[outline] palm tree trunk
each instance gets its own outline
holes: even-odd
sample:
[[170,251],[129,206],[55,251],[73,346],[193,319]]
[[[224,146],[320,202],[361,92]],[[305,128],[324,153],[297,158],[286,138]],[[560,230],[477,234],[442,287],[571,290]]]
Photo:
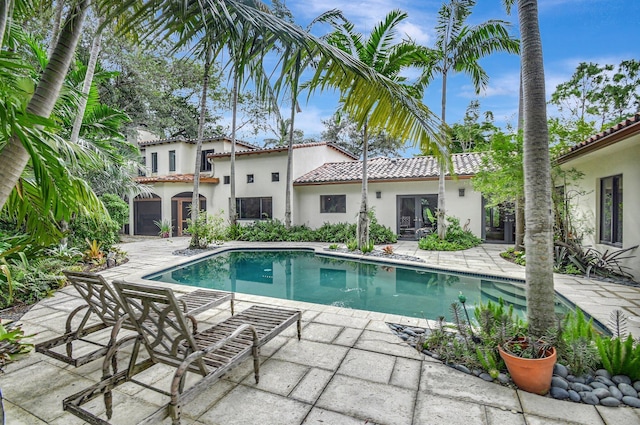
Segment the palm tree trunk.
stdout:
[[526,267],[527,299],[527,316],[530,333],[535,336],[540,336],[554,324],[553,239],[553,227],[551,193],[551,183],[543,59],[541,38],[539,28],[537,0],[519,0],[518,5],[522,50],[522,69],[524,104],[524,149],[525,207],[525,247],[527,255]]
[[362,175],[362,192],[360,209],[358,219],[357,229],[358,233],[358,248],[361,248],[369,244],[369,227],[368,204],[368,175],[367,171],[368,165],[367,166],[368,156],[368,133],[367,122],[365,121],[363,128],[363,152]]
[[[28,112],[41,117],[48,118],[52,111],[57,100],[68,69],[74,56],[76,46],[80,38],[83,21],[88,5],[88,0],[82,0],[70,11],[50,60],[45,69],[36,88],[35,92],[27,107]],[[29,154],[23,146],[19,138],[14,133],[6,145],[0,152],[0,210],[4,206],[11,192],[17,183],[29,159]]]
[[[439,173],[438,196],[437,224],[438,230],[438,236],[440,240],[444,240],[446,236],[446,230],[445,197],[445,180],[446,166],[444,158],[438,161]],[[447,73],[445,68],[442,74],[442,87],[441,110],[441,120],[444,125],[446,122],[446,106],[447,84]]]
[[231,136],[232,142],[231,146],[230,167],[230,197],[229,216],[231,225],[235,225],[237,222],[236,199],[236,190],[235,167],[236,139],[237,112],[238,92],[238,72],[234,70],[234,77],[232,99],[232,127]]
[[12,0],[5,0],[0,5],[0,47],[1,49],[5,33],[8,25],[9,17],[9,9],[10,11]]
[[101,49],[101,36],[103,19],[101,17],[98,21],[98,28],[93,41],[82,90],[83,95],[78,106],[78,111],[73,126],[70,141],[73,143],[77,143],[87,104],[89,91],[91,87],[96,65]]
[[[516,209],[515,214],[515,238],[514,249],[521,252],[524,248],[525,217],[525,200],[523,196],[521,196],[516,199],[515,206]],[[518,122],[517,125],[517,137],[520,137],[522,130],[523,132],[524,107],[522,75],[520,71],[519,86]]]
[[52,27],[52,33],[49,47],[47,55],[48,55],[49,59],[52,55],[55,44],[56,45],[60,30],[60,25],[63,11],[64,7],[64,0],[58,0],[56,3],[56,7],[54,17],[54,21]]
[[292,198],[292,175],[293,153],[294,122],[297,104],[297,96],[292,95],[292,101],[290,121],[290,126],[288,138],[288,145],[287,168],[286,183],[285,206],[285,228],[290,229],[292,222],[292,214],[291,210]]
[[[191,211],[190,210],[192,223],[195,223],[198,218],[200,206],[199,199],[200,173],[201,166],[202,146],[205,120],[206,116],[206,104],[209,81],[209,75],[212,63],[212,48],[209,44],[206,51],[204,67],[202,91],[201,96],[196,150],[194,172],[194,184],[192,196]],[[200,247],[199,234],[194,232],[191,239],[190,247]]]

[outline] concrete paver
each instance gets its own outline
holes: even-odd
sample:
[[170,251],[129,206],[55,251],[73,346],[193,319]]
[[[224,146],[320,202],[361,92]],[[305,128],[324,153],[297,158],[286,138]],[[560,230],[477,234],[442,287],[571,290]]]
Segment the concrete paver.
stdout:
[[[303,311],[302,341],[297,341],[294,326],[261,348],[261,381],[255,385],[252,361],[244,362],[184,407],[183,425],[276,425],[354,425],[358,424],[407,425],[445,424],[528,425],[551,424],[640,425],[640,409],[596,407],[559,401],[484,382],[452,369],[412,349],[389,331],[386,320],[422,327],[426,323],[423,319],[274,299],[237,293],[238,312],[256,302],[298,308]],[[9,365],[0,377],[8,424],[43,424],[76,425],[84,422],[61,410],[63,398],[97,381],[102,373],[100,360],[75,369],[37,353],[32,353]],[[631,316],[640,314],[640,289],[558,274],[555,278],[557,291],[605,324],[612,309],[619,308]],[[416,243],[402,241],[395,246],[395,253],[417,256],[426,260],[429,266],[520,279],[524,278],[524,269],[498,257],[504,246],[486,245],[458,253],[438,253],[419,251]],[[171,255],[172,251],[186,247],[188,238],[152,239],[123,245],[130,257],[130,263],[102,272],[106,279],[122,278],[135,279],[145,273],[194,260]],[[64,288],[34,307],[20,320],[27,333],[38,332],[35,341],[46,340],[62,333],[65,315],[83,302],[73,288]],[[127,384],[114,392],[115,409],[112,424],[132,425],[169,399],[165,396]],[[160,365],[148,370],[146,380],[167,389],[172,372]],[[224,306],[200,315],[201,329],[229,316],[229,308]],[[325,248],[324,244],[255,244],[250,247],[275,246]],[[101,397],[87,404],[97,413],[105,412]],[[640,321],[629,321],[630,330],[640,337]],[[187,286],[167,285],[178,292],[190,291]],[[127,355],[124,351],[119,364],[126,365]],[[228,246],[248,246],[234,241]],[[189,376],[187,383],[197,380],[197,376]]]

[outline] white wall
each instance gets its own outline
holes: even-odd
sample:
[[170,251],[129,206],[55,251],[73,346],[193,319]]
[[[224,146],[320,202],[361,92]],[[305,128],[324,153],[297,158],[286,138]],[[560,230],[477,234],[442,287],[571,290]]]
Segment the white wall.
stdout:
[[[606,244],[599,243],[600,225],[600,179],[622,174],[623,192],[623,241],[622,248],[628,248],[640,244],[640,133],[631,138],[574,159],[562,165],[565,170],[574,168],[584,173],[584,177],[573,187],[566,188],[568,193],[573,189],[585,192],[585,194],[576,198],[571,201],[576,207],[578,221],[582,222],[581,227],[585,237],[583,243],[592,246],[602,252],[607,250],[614,251],[619,248]],[[626,261],[626,265],[630,267],[636,281],[640,281],[640,247],[629,254],[636,257]],[[570,195],[576,194],[572,191]]]
[[[332,184],[295,186],[297,211],[295,218],[295,224],[306,224],[312,228],[320,227],[325,222],[333,223],[344,222],[355,223],[360,206],[361,198],[361,182],[348,184]],[[397,232],[397,195],[421,195],[438,193],[438,180],[423,181],[380,182],[368,184],[368,199],[370,208],[374,209],[378,222]],[[462,226],[470,219],[469,229],[477,236],[481,237],[482,221],[482,207],[481,194],[473,190],[468,179],[462,179],[455,181],[447,180],[445,186],[445,199],[447,215],[459,218]],[[347,202],[346,213],[320,213],[320,195],[346,195]],[[465,188],[465,197],[459,197],[459,188]],[[381,199],[376,198],[377,191],[381,191]]]

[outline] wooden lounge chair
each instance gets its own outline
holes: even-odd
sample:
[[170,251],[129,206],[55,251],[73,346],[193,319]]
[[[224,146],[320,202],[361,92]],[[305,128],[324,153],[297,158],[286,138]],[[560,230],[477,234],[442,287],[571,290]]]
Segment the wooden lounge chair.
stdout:
[[[204,331],[193,334],[175,296],[170,289],[116,281],[114,285],[131,320],[139,333],[133,348],[133,352],[128,369],[109,376],[110,357],[116,355],[117,347],[113,347],[104,360],[102,381],[63,400],[63,408],[91,424],[109,424],[104,420],[84,409],[82,405],[104,394],[107,419],[111,418],[113,412],[111,390],[124,383],[132,382],[170,397],[169,402],[146,418],[141,424],[157,424],[170,415],[174,425],[179,425],[183,405],[196,397],[199,393],[213,385],[220,377],[249,357],[253,357],[255,380],[259,382],[259,348],[296,321],[299,340],[301,311],[259,306],[253,306]],[[176,368],[168,392],[136,380],[135,375],[159,363]],[[185,391],[184,386],[187,371],[203,377]],[[150,355],[148,359],[136,363],[142,345]]]
[[[36,351],[76,367],[80,366],[106,355],[110,347],[116,343],[117,333],[112,332],[110,338],[107,343],[102,343],[95,339],[87,339],[90,335],[108,328],[114,327],[119,320],[123,320],[124,310],[114,289],[102,276],[94,273],[64,271],[66,276],[87,303],[72,311],[67,318],[64,335],[35,345]],[[234,311],[234,294],[229,292],[206,290],[197,290],[177,299],[182,311],[189,317],[196,332],[197,323],[193,317],[198,314],[225,302],[230,301],[232,315]],[[74,357],[74,342],[84,348],[88,345],[99,348],[86,354]],[[125,320],[121,327],[130,330],[135,330],[134,325]],[[121,345],[134,342],[135,335],[120,342]],[[80,318],[79,314],[84,311],[84,315]],[[113,367],[118,368],[114,361]],[[63,345],[65,350],[60,349]]]

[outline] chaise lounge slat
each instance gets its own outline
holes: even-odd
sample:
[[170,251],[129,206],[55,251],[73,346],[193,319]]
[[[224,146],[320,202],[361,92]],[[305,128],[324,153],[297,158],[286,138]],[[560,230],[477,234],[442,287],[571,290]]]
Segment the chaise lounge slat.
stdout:
[[[86,304],[77,308],[70,313],[66,322],[65,333],[61,336],[43,342],[36,345],[36,351],[76,367],[83,365],[106,355],[112,345],[116,343],[116,335],[112,335],[108,342],[104,343],[86,338],[92,334],[113,327],[121,320],[124,314],[124,309],[113,287],[100,275],[93,273],[64,271],[65,275],[86,302]],[[229,300],[232,314],[234,313],[234,293],[227,292],[199,289],[176,299],[182,310],[189,316],[195,332],[197,328],[197,322],[192,317]],[[81,356],[74,356],[74,342],[82,343],[98,348]],[[130,322],[125,320],[121,327],[125,329],[135,331],[134,325]],[[133,337],[126,341],[122,341],[121,344],[133,343]],[[74,325],[75,318],[79,318],[79,323]],[[84,311],[84,315],[80,318],[79,314]],[[90,324],[92,320],[98,322]],[[59,348],[64,347],[64,352]]]
[[[102,381],[63,400],[63,408],[91,424],[108,424],[113,412],[111,390],[128,381],[170,396],[169,402],[144,420],[142,424],[157,424],[169,415],[174,425],[179,425],[183,406],[212,385],[222,376],[248,358],[253,358],[255,380],[259,382],[259,351],[261,347],[295,322],[297,323],[297,335],[300,340],[301,311],[261,306],[253,306],[201,332],[192,333],[188,326],[188,320],[179,306],[179,302],[170,289],[115,281],[114,286],[129,318],[138,332],[128,370],[109,375],[111,358],[116,355],[118,347],[114,346],[104,359]],[[175,370],[169,392],[140,382],[135,379],[137,374],[158,363],[174,367]],[[104,396],[107,420],[101,418],[86,410],[82,405],[102,395]],[[187,371],[203,377],[188,389],[183,389]],[[150,358],[137,363],[140,347],[145,347]]]

